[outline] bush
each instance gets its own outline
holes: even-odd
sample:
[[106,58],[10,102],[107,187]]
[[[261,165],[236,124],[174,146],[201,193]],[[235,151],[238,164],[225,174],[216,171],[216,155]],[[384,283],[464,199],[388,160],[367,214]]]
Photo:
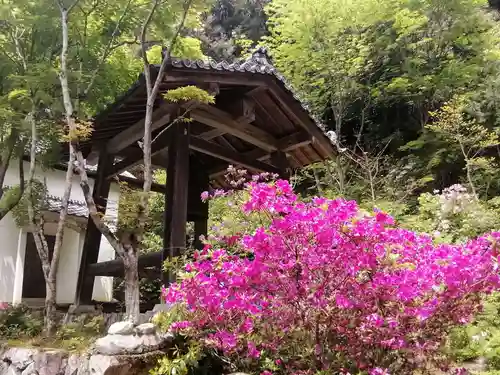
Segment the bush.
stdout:
[[43,329],[43,317],[30,311],[28,307],[24,305],[16,305],[4,304],[0,310],[0,337],[5,338],[16,338],[21,336],[28,337],[34,337],[40,334]]
[[68,323],[63,325],[57,330],[55,338],[59,346],[69,350],[75,350],[87,347],[94,338],[104,333],[104,320],[102,316],[88,317],[82,316],[77,318],[74,322]]
[[[248,184],[239,206],[245,215],[261,215],[264,225],[251,232],[227,239],[224,245],[209,246],[194,255],[194,261],[187,264],[181,280],[163,292],[167,302],[184,305],[183,320],[171,324],[170,329],[228,357],[229,363],[253,371],[267,370],[284,373],[327,371],[331,373],[356,373],[368,371],[372,374],[409,373],[431,361],[443,366],[441,347],[450,328],[470,322],[481,306],[481,295],[490,293],[499,287],[497,242],[500,238],[499,232],[460,245],[434,244],[432,237],[395,227],[393,219],[383,212],[363,213],[354,202],[316,198],[308,202],[300,201],[286,181],[263,183],[254,181]],[[163,366],[170,369],[173,364],[171,360]],[[197,356],[193,354],[189,362],[196,361]]]

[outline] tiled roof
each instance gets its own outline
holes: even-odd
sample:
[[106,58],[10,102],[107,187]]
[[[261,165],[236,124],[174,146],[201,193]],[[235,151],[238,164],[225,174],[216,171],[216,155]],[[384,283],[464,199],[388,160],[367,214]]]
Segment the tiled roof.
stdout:
[[[68,215],[72,216],[88,218],[88,210],[85,202],[81,201],[71,200],[70,199],[68,207]],[[47,211],[59,213],[62,208],[62,199],[59,197],[49,195],[47,198],[47,208],[46,206]]]
[[172,58],[171,65],[177,68],[188,68],[196,70],[211,70],[222,71],[239,72],[243,73],[245,72],[269,75],[273,76],[283,83],[285,87],[295,99],[309,115],[323,132],[326,132],[326,128],[320,120],[312,114],[308,104],[298,96],[291,85],[272,63],[267,51],[266,47],[259,47],[248,59],[232,63],[226,61],[218,62],[212,61],[192,60]]

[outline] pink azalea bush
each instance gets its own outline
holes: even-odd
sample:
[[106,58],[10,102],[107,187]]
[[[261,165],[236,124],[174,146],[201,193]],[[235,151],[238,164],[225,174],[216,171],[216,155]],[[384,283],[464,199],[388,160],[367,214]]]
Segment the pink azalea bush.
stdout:
[[260,214],[269,224],[250,233],[229,237],[230,246],[206,246],[185,268],[186,273],[181,281],[162,291],[166,302],[184,305],[188,311],[186,321],[174,323],[170,329],[201,341],[207,346],[219,350],[232,360],[247,364],[254,363],[256,367],[280,373],[309,373],[323,370],[334,373],[404,374],[422,366],[431,359],[440,364],[440,348],[450,328],[457,325],[468,323],[481,308],[480,297],[499,288],[497,241],[500,233],[492,233],[462,245],[434,244],[431,237],[397,227],[391,217],[383,212],[363,213],[353,201],[316,198],[309,202],[301,201],[286,180],[267,183],[256,180],[245,184],[247,193],[240,207],[247,214]]

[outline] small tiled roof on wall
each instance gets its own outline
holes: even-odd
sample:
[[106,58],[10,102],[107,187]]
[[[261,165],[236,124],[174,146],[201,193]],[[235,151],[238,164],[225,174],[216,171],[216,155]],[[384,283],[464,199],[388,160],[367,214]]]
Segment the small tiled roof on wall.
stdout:
[[[82,201],[70,200],[68,206],[68,215],[73,216],[87,218],[88,216],[88,209],[86,203]],[[59,213],[62,208],[62,200],[60,197],[52,196],[47,196],[47,205],[46,210],[50,212],[54,212]]]

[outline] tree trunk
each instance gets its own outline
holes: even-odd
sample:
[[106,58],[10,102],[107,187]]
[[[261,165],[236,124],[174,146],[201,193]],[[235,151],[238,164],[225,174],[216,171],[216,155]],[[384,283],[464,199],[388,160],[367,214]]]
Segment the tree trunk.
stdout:
[[140,301],[138,267],[138,253],[132,246],[128,246],[125,251],[123,259],[124,265],[125,292],[126,319],[136,324],[138,323],[140,311],[139,309]]
[[[4,190],[3,191],[5,178],[8,169],[18,135],[17,131],[13,131],[7,142],[7,150],[4,150],[2,158],[0,165],[0,200],[4,198],[3,196]],[[0,211],[0,221],[18,204],[22,197],[24,193],[24,180],[23,161],[21,157],[19,159],[19,166],[20,186],[19,193],[16,197],[9,196],[9,201],[5,202],[2,202],[1,206],[3,207]]]
[[46,293],[45,306],[44,327],[45,331],[48,336],[52,336],[56,331],[57,326],[56,315],[56,278],[50,279],[50,278],[46,280]]
[[17,140],[18,136],[18,132],[16,130],[12,130],[7,140],[4,150],[2,150],[2,154],[0,162],[0,198],[2,197],[5,178],[10,162]]

